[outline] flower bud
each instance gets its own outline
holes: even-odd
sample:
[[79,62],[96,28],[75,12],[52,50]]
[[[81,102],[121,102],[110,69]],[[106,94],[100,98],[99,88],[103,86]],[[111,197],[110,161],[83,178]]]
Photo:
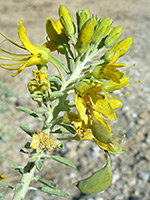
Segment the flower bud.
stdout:
[[90,18],[82,27],[82,28],[79,34],[78,40],[76,46],[76,48],[80,54],[85,53],[87,50],[88,52],[89,46],[89,45],[91,41],[94,31],[95,23],[94,19]]
[[106,91],[112,92],[110,91],[118,90],[126,86],[130,80],[130,78],[129,77],[125,77],[124,75],[124,77],[120,79],[120,83],[117,83],[111,80],[109,81],[107,81],[102,84],[102,88]]
[[108,101],[109,99],[109,103],[113,111],[114,110],[115,110],[121,107],[122,106],[122,102],[120,100],[116,99],[109,98]]
[[116,57],[114,61],[114,62],[120,57],[124,55],[130,48],[133,42],[133,38],[131,37],[127,37],[116,44],[110,49],[105,52],[104,57],[105,61],[108,62],[113,61],[111,60],[115,57],[114,56]]
[[112,24],[112,19],[108,18],[106,18],[101,21],[99,21],[95,29],[94,34],[92,39],[92,43],[95,44],[99,42],[106,36],[110,29]]
[[75,90],[81,94],[83,94],[87,91],[93,87],[95,87],[95,85],[92,85],[85,82],[81,82],[77,85],[76,85],[75,89],[77,89]]
[[105,46],[108,48],[114,45],[115,43],[120,37],[122,33],[122,26],[118,26],[118,27],[113,28],[109,35],[107,37],[105,41]]
[[100,78],[100,74],[103,72],[102,68],[103,67],[99,65],[97,66],[93,69],[92,74],[94,78],[99,79]]
[[61,24],[63,25],[65,34],[67,35],[65,36],[72,37],[75,33],[75,27],[71,16],[67,8],[63,5],[62,4],[59,8],[59,13]]
[[76,16],[78,28],[78,33],[79,33],[81,29],[85,22],[89,19],[90,15],[90,11],[89,10],[85,8],[85,9],[77,11]]

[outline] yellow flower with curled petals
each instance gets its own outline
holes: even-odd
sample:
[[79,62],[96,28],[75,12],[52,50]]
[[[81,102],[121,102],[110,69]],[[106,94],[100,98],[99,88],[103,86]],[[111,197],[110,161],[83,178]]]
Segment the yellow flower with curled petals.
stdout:
[[31,144],[30,147],[34,149],[36,149],[37,152],[40,152],[46,150],[47,148],[49,152],[50,152],[56,149],[60,143],[59,142],[56,138],[50,136],[42,131],[35,130],[37,131],[34,131]]
[[48,48],[52,51],[53,51],[57,50],[59,45],[62,45],[68,41],[68,37],[65,35],[63,26],[62,25],[59,18],[56,22],[56,24],[51,18],[47,18],[46,21],[46,30],[48,37],[51,40],[48,40],[45,44],[44,42],[43,47],[47,47]]
[[[95,138],[90,127],[91,127],[91,124],[85,125],[84,121],[82,119],[81,120],[79,115],[71,112],[69,112],[65,114],[63,118],[63,122],[67,124],[73,125],[75,128],[77,133],[74,137],[62,138],[59,140],[75,140],[79,141],[86,140],[92,140],[101,148],[99,149],[105,150],[112,154],[120,154],[124,152],[124,151],[119,143],[113,138],[112,138],[111,142],[107,143],[104,143],[100,141]],[[95,113],[96,117],[97,117],[101,116],[97,113]],[[108,129],[110,129],[110,127],[111,126],[107,125]]]
[[[31,43],[27,36],[27,33],[22,21],[21,20],[18,24],[18,34],[19,38],[22,43],[22,45],[16,43],[6,37],[2,34],[1,35],[8,41],[18,47],[28,51],[31,53],[28,55],[21,54],[17,54],[11,53],[2,49],[0,49],[0,53],[1,52],[9,55],[13,57],[8,57],[0,56],[0,59],[3,60],[19,61],[14,64],[4,64],[0,63],[0,67],[7,70],[17,70],[17,72],[16,73],[12,75],[14,77],[27,67],[34,65],[44,66],[48,63],[50,56],[50,50],[47,48],[34,45]],[[18,66],[19,67],[6,67],[4,66],[14,66],[14,65]],[[14,55],[17,58],[13,58]],[[20,66],[17,65],[22,65]]]
[[[79,113],[81,119],[85,120],[85,118],[87,122],[87,115],[86,117],[87,109],[89,109],[89,108],[86,103],[90,103],[89,104],[92,110],[97,112],[103,116],[103,118],[110,120],[116,120],[116,115],[114,111],[114,110],[119,108],[122,105],[120,101],[115,99],[113,100],[113,104],[117,104],[117,108],[115,108],[110,104],[109,99],[112,103],[112,99],[107,96],[109,96],[102,86],[102,82],[98,81],[94,81],[92,82],[83,82],[79,83],[76,87],[76,96],[75,101],[78,113]],[[86,101],[85,99],[86,97],[88,102],[87,102]]]
[[[42,71],[37,70],[33,70],[33,75],[34,79],[29,82],[28,85],[28,89],[31,95],[32,94],[44,94],[46,90],[47,91],[50,87],[50,83],[47,77],[49,75],[41,72]],[[41,99],[37,98],[31,98],[35,101],[40,102]]]

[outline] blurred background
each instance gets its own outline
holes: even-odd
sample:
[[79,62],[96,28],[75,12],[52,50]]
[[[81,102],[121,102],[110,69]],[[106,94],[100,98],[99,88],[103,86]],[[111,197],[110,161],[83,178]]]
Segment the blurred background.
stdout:
[[[125,62],[128,67],[135,63],[136,65],[126,73],[131,79],[130,84],[140,80],[142,82],[128,88],[123,89],[123,93],[129,93],[131,96],[122,98],[123,106],[117,113],[118,119],[113,125],[113,130],[120,129],[126,133],[126,139],[122,145],[127,151],[122,155],[112,155],[113,184],[104,192],[91,195],[83,195],[71,184],[80,179],[84,178],[103,166],[105,162],[105,158],[103,154],[95,144],[91,142],[66,142],[64,152],[57,152],[58,155],[63,155],[77,166],[77,169],[71,169],[54,161],[46,160],[44,169],[41,174],[37,172],[36,176],[45,179],[51,179],[59,184],[60,189],[64,190],[72,196],[72,200],[150,200],[150,103],[150,59],[149,55],[150,51],[150,0],[107,0],[103,1],[95,0],[78,0],[74,1],[68,0],[25,0],[6,0],[0,2],[0,31],[9,38],[16,42],[20,42],[17,34],[17,25],[20,19],[23,20],[24,26],[26,27],[28,36],[33,44],[42,45],[45,41],[46,34],[45,27],[45,21],[47,17],[58,20],[58,7],[62,4],[66,6],[75,20],[75,15],[77,10],[87,8],[94,14],[98,15],[99,18],[103,18],[108,17],[114,20],[113,26],[123,25],[123,30],[122,39],[129,36],[134,37],[134,43],[129,52],[118,61]],[[31,102],[26,85],[32,78],[32,71],[34,66],[23,71],[19,76],[12,78],[12,72],[6,71],[0,68],[0,173],[5,176],[10,185],[15,185],[20,179],[20,175],[12,169],[14,162],[20,165],[24,165],[27,161],[27,156],[19,152],[26,142],[31,140],[18,126],[22,124],[28,124],[31,128],[36,129],[41,127],[38,121],[17,110],[15,106],[23,106],[33,110],[37,108],[36,102]],[[26,200],[52,200],[65,199],[59,197],[51,196],[43,193],[33,192],[27,192]],[[11,191],[1,189],[2,193],[6,195],[6,199],[11,199],[12,195]],[[6,44],[5,46],[8,51],[14,51],[13,46]],[[55,73],[54,68],[49,64],[49,71],[50,75]],[[0,41],[2,41],[3,37],[0,37]]]

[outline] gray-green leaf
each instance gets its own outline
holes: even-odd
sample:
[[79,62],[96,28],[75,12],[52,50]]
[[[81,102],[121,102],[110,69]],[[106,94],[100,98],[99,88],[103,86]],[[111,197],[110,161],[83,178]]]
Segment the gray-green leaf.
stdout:
[[55,189],[47,187],[43,187],[39,189],[40,191],[53,195],[60,196],[66,198],[71,198],[71,196],[65,192],[58,189]]
[[31,128],[26,125],[21,125],[20,128],[30,136],[32,137],[33,133],[34,132],[32,128]]
[[27,108],[20,106],[16,107],[16,108],[28,114],[33,117],[39,119],[37,120],[43,121],[43,119],[42,119],[33,111]]
[[38,183],[39,182],[49,187],[53,188],[57,188],[59,186],[51,180],[48,180],[38,179]]
[[62,157],[58,156],[51,156],[49,157],[61,163],[73,168],[77,168],[76,167],[73,163]]

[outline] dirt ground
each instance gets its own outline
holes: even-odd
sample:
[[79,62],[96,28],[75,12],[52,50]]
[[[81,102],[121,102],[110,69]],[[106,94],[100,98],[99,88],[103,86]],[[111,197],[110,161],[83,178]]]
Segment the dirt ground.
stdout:
[[[17,23],[22,20],[27,30],[28,36],[32,42],[37,45],[42,45],[45,41],[46,34],[45,27],[45,21],[47,17],[57,20],[58,16],[58,7],[62,4],[66,6],[74,18],[77,10],[85,8],[102,18],[108,17],[113,19],[114,26],[123,25],[123,31],[122,38],[129,36],[134,37],[134,43],[131,49],[121,60],[129,66],[136,64],[127,74],[131,79],[131,84],[141,79],[141,83],[126,89],[130,96],[122,98],[123,106],[118,112],[118,121],[113,124],[114,129],[121,129],[125,132],[127,136],[123,145],[128,151],[122,155],[116,156],[112,156],[113,166],[113,184],[105,192],[91,195],[83,195],[71,184],[82,177],[85,177],[103,165],[105,159],[96,146],[88,142],[83,142],[82,144],[74,143],[66,143],[66,150],[62,153],[66,158],[74,162],[77,166],[77,171],[47,160],[44,169],[41,174],[42,178],[49,178],[58,183],[61,189],[67,192],[72,196],[72,200],[150,200],[150,105],[150,60],[149,56],[150,48],[150,0],[144,0],[77,0],[73,1],[67,0],[11,0],[0,0],[0,32],[18,43],[19,41],[17,34]],[[9,111],[0,114],[0,150],[1,154],[5,150],[4,155],[0,154],[0,174],[3,172],[10,185],[15,185],[20,179],[20,175],[11,168],[14,161],[19,165],[25,165],[27,157],[19,151],[30,138],[27,136],[18,128],[20,124],[27,124],[34,128],[40,127],[37,121],[16,110],[16,105],[24,106],[33,110],[36,109],[36,104],[30,100],[26,85],[32,77],[32,72],[33,68],[28,68],[15,78],[11,77],[12,72],[10,72],[0,69],[0,81],[3,81],[0,89],[2,97],[8,90],[12,91],[9,99],[13,102],[9,106],[5,105]],[[52,200],[65,199],[58,197],[45,195],[37,192],[29,192],[25,200]],[[1,190],[8,200],[12,199],[12,195],[11,191]],[[0,101],[0,109],[5,107]],[[13,50],[14,47],[8,46],[10,51]],[[54,69],[49,69],[53,73]],[[3,37],[0,37],[1,42]]]

